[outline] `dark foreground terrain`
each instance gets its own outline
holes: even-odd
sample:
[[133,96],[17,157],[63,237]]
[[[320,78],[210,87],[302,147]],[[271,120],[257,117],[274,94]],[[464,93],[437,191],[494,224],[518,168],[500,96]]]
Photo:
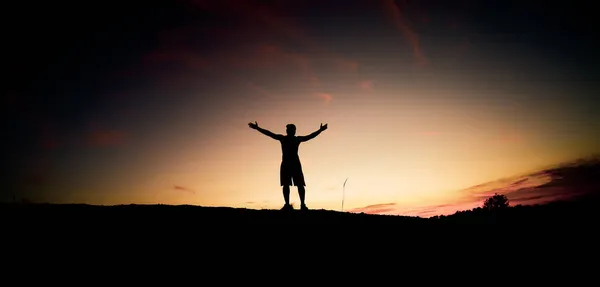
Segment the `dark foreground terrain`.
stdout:
[[282,212],[278,210],[258,210],[217,207],[150,205],[98,206],[74,204],[65,205],[49,204],[0,204],[0,218],[2,222],[2,239],[9,252],[28,253],[51,252],[83,253],[90,252],[121,252],[119,256],[133,252],[160,252],[180,257],[192,251],[198,259],[221,254],[240,257],[255,256],[281,256],[280,252],[293,252],[294,258],[300,258],[303,252],[312,252],[314,256],[352,253],[367,258],[388,258],[390,253],[400,258],[409,254],[431,254],[454,253],[450,258],[463,258],[468,250],[474,251],[477,256],[491,252],[490,256],[502,258],[514,253],[527,254],[534,252],[545,255],[536,260],[554,262],[565,255],[590,258],[598,255],[598,196],[589,196],[581,199],[531,206],[518,206],[492,211],[477,209],[435,218],[357,214],[323,210]]
[[407,228],[439,228],[458,226],[467,226],[478,227],[504,225],[519,227],[552,226],[556,228],[587,224],[595,224],[598,217],[597,212],[600,201],[599,196],[587,196],[576,199],[532,206],[515,206],[492,211],[479,208],[460,212],[447,216],[427,218],[400,216],[361,214],[324,210],[299,211],[259,210],[239,208],[194,206],[190,205],[129,205],[103,206],[79,204],[36,204],[6,203],[0,204],[0,215],[9,225],[38,227],[43,226],[143,226],[147,225],[156,226],[222,226],[256,224],[266,224],[285,225],[294,224],[317,225],[329,224],[358,225],[383,225]]

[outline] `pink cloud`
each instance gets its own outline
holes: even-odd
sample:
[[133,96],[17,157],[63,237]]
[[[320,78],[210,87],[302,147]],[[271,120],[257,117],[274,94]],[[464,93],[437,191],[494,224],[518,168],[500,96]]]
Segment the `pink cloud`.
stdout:
[[374,84],[373,80],[364,80],[359,82],[359,87],[363,90],[369,92],[373,90]]
[[353,213],[357,213],[378,214],[385,214],[389,212],[393,212],[397,210],[396,203],[381,203],[383,204],[378,204],[370,205],[363,207],[359,208],[355,208],[349,211],[349,212]]
[[323,100],[324,104],[328,104],[332,101],[333,97],[331,94],[325,93],[316,93],[315,95],[319,98]]
[[124,132],[116,130],[98,129],[94,129],[88,134],[87,141],[87,145],[94,147],[99,147],[118,146],[124,144],[126,138]]
[[401,215],[411,216],[428,217],[444,215],[450,215],[455,213],[458,211],[470,210],[477,207],[481,206],[483,202],[470,202],[466,203],[461,203],[441,205],[434,206],[402,212]]
[[392,22],[410,44],[413,51],[413,55],[416,61],[417,66],[422,67],[427,65],[429,60],[425,57],[421,48],[419,39],[417,33],[409,26],[409,22],[406,18],[401,9],[395,2],[394,0],[382,0],[382,2],[385,12]]
[[248,82],[247,85],[247,86],[250,90],[254,92],[260,96],[265,98],[268,99],[273,99],[275,98],[273,94],[262,87],[252,82]]

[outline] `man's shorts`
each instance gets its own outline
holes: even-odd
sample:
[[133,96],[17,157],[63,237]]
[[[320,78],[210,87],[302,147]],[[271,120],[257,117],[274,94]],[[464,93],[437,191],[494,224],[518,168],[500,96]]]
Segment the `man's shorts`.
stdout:
[[283,186],[305,186],[305,182],[301,164],[300,162],[282,162],[280,169],[280,185]]

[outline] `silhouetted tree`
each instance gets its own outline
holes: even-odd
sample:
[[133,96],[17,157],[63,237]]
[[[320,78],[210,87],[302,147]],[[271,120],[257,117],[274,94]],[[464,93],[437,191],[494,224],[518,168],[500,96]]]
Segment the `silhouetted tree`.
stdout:
[[483,209],[492,210],[496,210],[506,208],[510,207],[509,206],[509,202],[508,198],[504,195],[496,193],[493,196],[485,200],[483,205]]

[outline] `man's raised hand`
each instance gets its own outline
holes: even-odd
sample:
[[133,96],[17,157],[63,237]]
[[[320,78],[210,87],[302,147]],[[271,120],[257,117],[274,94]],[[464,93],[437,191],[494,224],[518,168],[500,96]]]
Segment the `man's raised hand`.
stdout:
[[249,124],[248,122],[249,127],[253,129],[257,129],[258,127],[258,125],[256,121],[254,123],[250,122]]
[[323,125],[321,122],[320,129],[322,131],[323,131],[327,129],[327,124]]

